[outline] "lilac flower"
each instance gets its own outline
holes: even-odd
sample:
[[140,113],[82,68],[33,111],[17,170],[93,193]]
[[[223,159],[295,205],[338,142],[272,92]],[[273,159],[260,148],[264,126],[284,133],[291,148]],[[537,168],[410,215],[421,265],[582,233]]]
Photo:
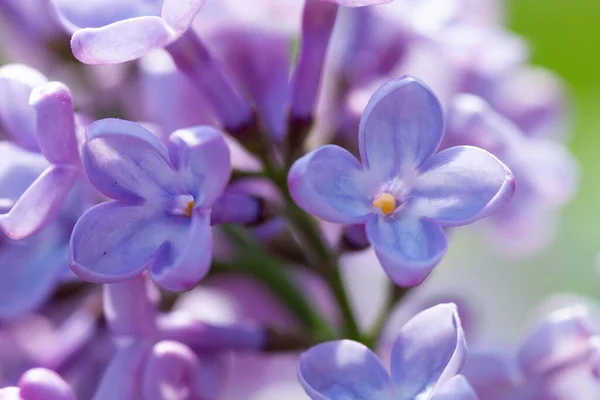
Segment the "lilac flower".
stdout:
[[467,357],[464,372],[482,400],[527,400],[565,398],[597,398],[600,393],[600,385],[592,386],[592,393],[589,385],[584,385],[581,378],[593,381],[597,380],[592,374],[597,361],[598,332],[586,310],[581,306],[572,306],[555,311],[543,320],[524,339],[515,353],[496,348],[471,350]]
[[128,399],[140,397],[159,400],[165,396],[165,387],[179,393],[184,399],[183,392],[191,398],[215,398],[215,393],[204,393],[207,389],[216,386],[210,383],[210,377],[218,376],[220,367],[218,359],[219,353],[228,350],[255,350],[261,347],[265,339],[264,332],[253,326],[232,324],[220,326],[207,324],[192,318],[184,312],[176,312],[159,316],[156,309],[157,294],[145,274],[124,282],[105,286],[104,308],[109,326],[112,332],[121,343],[117,352],[107,369],[95,395],[95,399]]
[[403,328],[398,337],[392,350],[391,363],[391,378],[375,354],[362,344],[347,340],[328,342],[315,346],[302,355],[299,362],[298,373],[300,381],[308,395],[315,400],[334,400],[342,398],[351,400],[370,399],[392,400],[427,399],[477,399],[466,380],[458,374],[463,362],[466,348],[462,330],[455,306],[451,304],[442,304],[426,310],[411,319]]
[[184,290],[193,287],[208,271],[211,259],[211,235],[210,228],[211,208],[226,187],[231,173],[229,151],[221,133],[210,127],[198,127],[174,132],[170,137],[168,148],[141,125],[123,120],[106,119],[95,122],[88,128],[83,149],[83,161],[86,172],[93,185],[102,193],[113,200],[97,205],[84,214],[74,228],[71,240],[70,257],[71,268],[80,276],[91,281],[106,283],[121,281],[137,275],[148,269],[154,281],[163,287],[172,290]]
[[368,239],[374,247],[385,270],[395,283],[406,286],[416,285],[425,278],[433,266],[439,262],[447,250],[447,241],[442,226],[464,225],[486,216],[512,197],[514,182],[511,171],[492,155],[478,148],[466,146],[454,147],[435,154],[443,135],[443,118],[441,106],[433,93],[421,82],[413,78],[402,78],[386,83],[371,99],[361,119],[359,141],[362,165],[347,150],[331,145],[322,147],[306,155],[294,164],[288,176],[288,183],[292,197],[305,210],[328,221],[348,224],[365,223]]
[[[56,219],[68,194],[80,175],[80,165],[75,123],[71,98],[68,88],[59,82],[51,82],[35,88],[32,92],[30,101],[35,110],[35,125],[40,149],[43,155],[51,164],[28,188],[13,205],[7,213],[0,215],[0,228],[10,237],[14,239],[20,239],[28,237],[40,231]],[[23,123],[25,127],[28,123],[29,113],[25,113]],[[28,130],[25,134],[30,135]]]
[[50,400],[75,400],[75,397],[70,387],[61,377],[51,370],[40,368],[36,368],[28,371],[19,379],[18,387],[13,387],[0,389],[0,400],[33,400],[37,399]]

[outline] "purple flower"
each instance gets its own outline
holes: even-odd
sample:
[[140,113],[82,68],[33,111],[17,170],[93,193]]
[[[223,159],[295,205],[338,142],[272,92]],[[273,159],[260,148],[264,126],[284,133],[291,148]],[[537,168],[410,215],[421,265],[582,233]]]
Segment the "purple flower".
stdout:
[[327,2],[336,3],[344,6],[353,7],[360,7],[372,5],[388,3],[394,0],[322,0]]
[[147,268],[156,284],[171,290],[185,290],[194,286],[208,271],[211,260],[211,237],[210,226],[211,208],[228,183],[231,173],[229,151],[221,133],[216,129],[205,126],[176,131],[170,137],[168,148],[140,124],[116,119],[106,119],[95,122],[88,128],[83,149],[83,163],[89,179],[100,192],[113,200],[94,206],[82,216],[73,230],[70,249],[70,263],[73,270],[84,279],[104,283],[117,282],[138,275]]
[[348,340],[327,342],[313,347],[301,356],[298,368],[299,379],[308,395],[315,400],[335,400],[343,398],[351,400],[370,399],[386,400],[439,399],[477,399],[466,380],[457,374],[462,366],[466,350],[464,336],[454,304],[442,304],[426,310],[413,317],[402,329],[393,347],[391,358],[391,378],[375,354],[362,344]]
[[[39,232],[57,218],[67,196],[80,175],[80,163],[72,101],[69,89],[60,82],[50,82],[35,88],[31,93],[30,101],[35,111],[35,130],[41,152],[51,165],[28,187],[7,213],[0,215],[0,227],[11,239],[22,239]],[[23,127],[27,127],[30,122],[30,111],[23,114]],[[30,135],[30,128],[22,133]]]
[[57,374],[50,370],[42,368],[35,368],[26,372],[20,379],[17,387],[13,387],[0,389],[0,400],[34,400],[38,399],[42,400],[75,400],[75,397],[69,385]]
[[293,166],[287,179],[292,197],[303,209],[321,218],[332,222],[350,224],[365,223],[368,240],[374,247],[381,263],[392,280],[399,285],[412,286],[422,281],[447,251],[447,238],[441,226],[465,225],[486,216],[512,197],[515,183],[510,170],[494,156],[481,149],[468,146],[459,146],[435,153],[441,141],[444,127],[442,109],[435,95],[421,82],[413,78],[406,77],[391,81],[377,91],[368,104],[360,123],[359,142],[362,164],[346,150],[334,145],[324,146],[299,159]]
[[189,27],[205,0],[152,0],[148,1],[138,0],[103,0],[87,1],[84,6],[76,0],[52,0],[65,27],[74,33],[71,44],[75,57],[84,63],[91,64],[121,63],[139,58],[152,49],[163,47],[177,40]]
[[[597,398],[600,393],[600,385],[596,384],[590,393],[590,386],[583,384],[585,379],[592,382],[598,380],[592,374],[597,361],[598,332],[586,310],[580,306],[571,306],[553,312],[529,333],[515,353],[496,348],[470,350],[463,371],[482,400],[522,400],[576,398]],[[564,388],[570,388],[566,393]]]

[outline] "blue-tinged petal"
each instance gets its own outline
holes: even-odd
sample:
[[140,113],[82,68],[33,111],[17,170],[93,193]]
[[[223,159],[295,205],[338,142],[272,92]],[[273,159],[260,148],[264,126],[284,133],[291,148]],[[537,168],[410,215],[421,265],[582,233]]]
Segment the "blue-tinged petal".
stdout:
[[421,396],[429,396],[458,372],[462,366],[466,352],[466,347],[464,335],[455,304],[449,303],[435,306],[421,312],[411,319],[402,329],[393,347],[391,357],[391,374],[397,400],[412,400]]
[[79,220],[73,230],[70,245],[69,263],[74,272],[82,278],[96,283],[113,283],[134,277],[145,269],[163,244],[187,235],[190,226],[189,219],[182,217],[166,217],[162,210],[146,206],[130,205],[114,201],[110,201],[95,206],[86,212]]
[[0,125],[15,143],[28,150],[33,151],[39,151],[35,125],[35,116],[34,109],[29,106],[29,97],[34,87],[46,83],[47,79],[38,71],[25,65],[17,64],[9,64],[0,68]]
[[445,225],[463,225],[485,217],[504,205],[511,199],[515,189],[515,181],[512,172],[499,160],[494,156],[486,151],[476,147],[466,146],[457,146],[442,151],[432,157],[423,164],[417,177],[414,188],[410,194],[414,197],[411,202],[411,213],[420,217],[426,217]]
[[73,185],[79,177],[79,168],[71,165],[52,165],[34,181],[14,204],[8,213],[0,215],[0,227],[11,239],[22,239],[39,232],[50,223],[55,220],[63,206],[65,200]]
[[121,63],[138,59],[154,48],[163,47],[177,39],[176,33],[163,19],[157,16],[143,16],[119,21],[97,28],[87,28],[76,31],[71,40],[71,46],[74,56],[83,63],[92,65]]
[[18,318],[34,310],[43,304],[67,269],[67,246],[58,247],[55,239],[50,236],[59,234],[53,230],[46,233],[41,233],[36,236],[25,241],[4,243],[0,248],[0,293],[0,318],[5,319]]
[[142,380],[142,395],[144,400],[161,400],[165,399],[180,400],[196,399],[195,392],[195,384],[196,378],[201,371],[199,371],[199,360],[189,347],[179,342],[167,341],[160,341],[152,349],[145,364]]
[[104,315],[113,334],[118,335],[143,337],[146,334],[150,335],[154,333],[156,326],[157,302],[158,298],[156,290],[145,273],[137,276],[125,281],[117,283],[104,285],[103,305]]
[[398,285],[407,287],[417,285],[429,274],[431,270],[442,258],[445,254],[447,249],[447,239],[443,230],[436,222],[423,219],[418,219],[411,216],[404,218],[395,219],[381,216],[374,216],[368,219],[366,226],[367,237],[374,247],[379,260],[389,277]]
[[291,195],[296,203],[306,211],[318,217],[331,222],[342,223],[356,223],[363,222],[366,216],[373,212],[372,199],[377,189],[377,182],[371,178],[354,156],[343,148],[333,145],[326,145],[302,157],[293,164],[288,176],[288,184]]
[[188,193],[194,197],[195,207],[205,208],[210,207],[215,200],[222,195],[229,181],[232,169],[229,150],[222,133],[217,129],[207,126],[177,130],[169,137],[169,151],[172,163],[182,177]]
[[372,170],[382,179],[386,180],[398,176],[412,176],[413,170],[417,168],[435,152],[439,146],[443,135],[444,127],[443,112],[439,101],[431,90],[420,80],[410,77],[404,77],[390,81],[377,90],[367,105],[360,122],[359,131],[359,144],[361,157],[365,166]]
[[68,164],[79,165],[79,151],[76,136],[76,130],[73,106],[70,90],[61,82],[49,82],[34,89],[31,94],[30,103],[35,108],[37,138],[38,138],[41,151],[49,162],[56,164]]
[[141,396],[141,388],[142,376],[146,361],[153,343],[142,341],[137,341],[118,349],[110,363],[106,369],[94,396],[93,400],[126,400],[139,399]]
[[171,232],[170,236],[162,245],[148,266],[151,277],[158,285],[166,289],[177,291],[188,290],[192,288],[208,273],[212,258],[212,238],[210,224],[210,215],[202,211],[193,211],[189,228]]
[[163,0],[162,5],[161,16],[170,27],[176,31],[180,32],[188,29],[194,18],[204,4],[206,0]]
[[486,399],[507,399],[511,398],[511,393],[515,393],[523,381],[522,371],[516,359],[516,355],[511,351],[495,347],[489,348],[469,348],[468,354],[461,372],[469,381],[480,397]]
[[456,375],[448,381],[436,391],[431,400],[479,400],[476,394],[466,378],[461,375]]
[[[89,0],[83,3],[78,0],[51,0],[65,28],[72,32],[82,28],[98,28],[122,20],[153,13],[157,15],[160,10],[159,1],[137,0]],[[155,7],[152,3],[156,3]]]
[[0,212],[8,212],[19,198],[27,189],[44,171],[48,166],[47,160],[40,154],[27,151],[8,141],[0,141]]
[[86,139],[82,151],[83,164],[88,177],[93,184],[101,193],[110,198],[131,202],[160,200],[182,192],[183,188],[179,178],[169,162],[168,151],[166,147],[159,139],[139,124],[129,121],[114,119],[106,119],[97,121],[89,126],[86,132]]
[[393,395],[389,375],[375,354],[364,345],[350,340],[343,340],[323,343],[313,347],[301,355],[298,367],[298,374],[300,382],[307,393],[313,400],[335,400],[340,399],[363,400],[391,400],[395,398]]
[[48,369],[40,368],[34,368],[26,372],[19,380],[20,394],[20,399],[25,400],[75,400],[74,394],[70,386],[55,372]]

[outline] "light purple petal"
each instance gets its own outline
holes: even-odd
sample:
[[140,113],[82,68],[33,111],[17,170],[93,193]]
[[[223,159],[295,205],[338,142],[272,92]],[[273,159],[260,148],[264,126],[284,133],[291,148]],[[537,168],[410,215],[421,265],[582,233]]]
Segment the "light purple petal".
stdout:
[[[0,267],[2,278],[0,282],[0,318],[4,319],[18,318],[32,311],[44,303],[67,268],[67,249],[65,245],[56,249],[57,243],[44,232],[35,237],[30,239],[26,242],[12,243],[4,243],[0,248]],[[49,235],[59,235],[57,231],[51,231]]]
[[104,315],[112,333],[116,335],[135,336],[141,337],[145,335],[152,335],[156,328],[156,310],[158,297],[156,291],[151,282],[145,274],[141,274],[124,282],[103,285],[103,305]]
[[176,131],[169,137],[169,151],[173,165],[183,177],[188,193],[194,197],[195,207],[207,208],[211,206],[217,198],[221,196],[230,179],[232,169],[229,150],[222,133],[218,130],[208,126],[203,126]]
[[324,0],[322,1],[326,1],[339,4],[344,6],[351,7],[358,7],[374,5],[379,4],[383,4],[388,3],[394,1],[392,0]]
[[188,29],[194,18],[204,4],[206,0],[163,0],[162,5],[161,16],[170,27],[176,31],[180,32]]
[[301,355],[298,366],[298,374],[300,382],[307,393],[314,400],[355,399],[384,400],[391,400],[395,398],[393,395],[389,375],[375,354],[364,345],[350,340],[341,340],[323,343],[313,347]]
[[391,361],[391,374],[397,400],[412,400],[416,397],[425,396],[432,393],[458,372],[462,366],[466,352],[466,345],[464,335],[457,312],[456,306],[451,303],[438,305],[421,312],[411,319],[402,329],[392,350]]
[[366,225],[366,231],[370,242],[374,247],[379,260],[388,275],[397,285],[409,287],[419,284],[429,273],[445,254],[447,249],[447,239],[443,230],[436,222],[424,219],[419,219],[409,216],[397,219],[375,215],[370,218]]
[[554,312],[541,323],[525,338],[519,351],[518,358],[524,372],[529,378],[538,377],[547,372],[566,367],[586,361],[593,351],[592,338],[595,334],[594,326],[587,313],[583,307],[569,307]]
[[199,361],[195,354],[185,345],[177,342],[167,341],[160,341],[152,349],[145,364],[142,382],[142,395],[145,400],[161,400],[165,399],[178,400],[182,400],[195,399],[194,390],[196,376],[200,373],[199,368]]
[[47,79],[38,71],[25,65],[17,64],[9,64],[0,68],[0,126],[3,126],[5,131],[15,143],[30,151],[39,151],[35,125],[35,117],[34,110],[29,105],[29,97],[34,87],[46,83]]
[[339,223],[356,223],[363,222],[366,216],[375,210],[370,199],[376,188],[376,182],[369,178],[356,158],[346,150],[334,145],[326,145],[302,157],[293,164],[288,176],[288,184],[291,195],[296,203],[306,211],[327,221]]
[[88,0],[84,3],[78,0],[51,0],[64,26],[72,32],[82,28],[98,28],[118,21],[136,17],[143,15],[146,11],[155,11],[158,15],[159,7],[154,10],[152,6],[153,1],[143,0]]
[[0,227],[11,239],[22,239],[30,236],[40,231],[54,220],[58,215],[71,188],[79,176],[79,168],[68,165],[53,165],[44,171],[19,198],[8,213],[0,216]]
[[486,151],[476,147],[466,146],[457,146],[443,151],[433,156],[423,164],[411,195],[417,197],[411,203],[411,212],[419,216],[426,217],[445,225],[464,225],[486,216],[505,204],[513,195],[515,188],[515,181],[511,171],[499,160],[494,156]]
[[177,38],[175,33],[162,18],[155,16],[144,16],[119,21],[99,28],[87,28],[76,31],[71,40],[71,45],[74,56],[80,61],[86,64],[113,64],[125,62],[140,58],[152,49],[162,47],[172,42]]
[[442,110],[440,103],[433,92],[421,81],[411,77],[404,77],[390,81],[377,90],[370,100],[361,118],[359,129],[359,144],[361,157],[365,166],[375,172],[379,178],[386,180],[398,176],[411,176],[414,169],[418,167],[437,150],[440,144],[444,129],[444,122]]
[[26,372],[19,380],[20,394],[22,400],[75,400],[75,397],[69,385],[57,374],[53,371],[41,368],[35,368]]
[[19,198],[28,188],[44,171],[48,166],[47,160],[40,154],[27,151],[9,141],[0,141],[0,212],[8,212]]
[[20,395],[20,389],[16,387],[7,387],[0,389],[0,400],[22,400],[22,399]]
[[115,283],[133,277],[141,273],[156,255],[161,245],[168,242],[181,240],[181,238],[187,236],[190,224],[188,218],[168,218],[163,215],[163,211],[146,206],[128,205],[113,200],[95,206],[86,212],[79,220],[73,230],[70,246],[69,262],[74,272],[82,278],[96,283]]
[[130,345],[118,349],[117,352],[106,369],[95,394],[93,400],[130,400],[140,398],[141,381],[146,359],[150,351],[152,344],[147,342],[135,342]]
[[34,89],[31,94],[30,103],[36,111],[36,129],[40,147],[42,152],[48,161],[54,164],[68,164],[79,165],[79,153],[76,132],[73,105],[69,89],[63,84],[59,82],[50,82]]
[[210,214],[197,210],[192,213],[191,222],[186,230],[180,230],[179,234],[166,239],[148,266],[151,277],[161,287],[174,291],[190,290],[208,273],[212,258],[212,238],[210,226]]
[[110,198],[133,202],[144,200],[159,200],[182,192],[183,188],[169,161],[167,149],[158,138],[140,125],[133,122],[115,119],[106,119],[97,121],[89,126],[86,132],[87,139],[82,150],[83,162],[88,178],[101,193]]
[[478,398],[472,387],[464,376],[460,375],[456,375],[448,381],[436,391],[431,400],[477,400]]
[[479,396],[484,399],[506,399],[510,398],[510,393],[513,393],[523,382],[522,372],[517,362],[514,352],[494,347],[491,348],[477,349],[470,348],[461,373],[465,375],[469,381],[476,390]]

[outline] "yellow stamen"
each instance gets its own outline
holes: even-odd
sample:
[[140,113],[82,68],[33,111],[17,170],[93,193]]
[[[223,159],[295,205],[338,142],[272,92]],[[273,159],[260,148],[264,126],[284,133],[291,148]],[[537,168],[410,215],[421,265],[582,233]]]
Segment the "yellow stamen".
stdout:
[[190,201],[187,205],[184,211],[186,216],[189,217],[191,217],[193,209],[195,204],[194,201]]
[[396,201],[393,195],[386,193],[381,193],[373,202],[373,206],[377,208],[385,215],[389,215],[395,210],[396,206]]

